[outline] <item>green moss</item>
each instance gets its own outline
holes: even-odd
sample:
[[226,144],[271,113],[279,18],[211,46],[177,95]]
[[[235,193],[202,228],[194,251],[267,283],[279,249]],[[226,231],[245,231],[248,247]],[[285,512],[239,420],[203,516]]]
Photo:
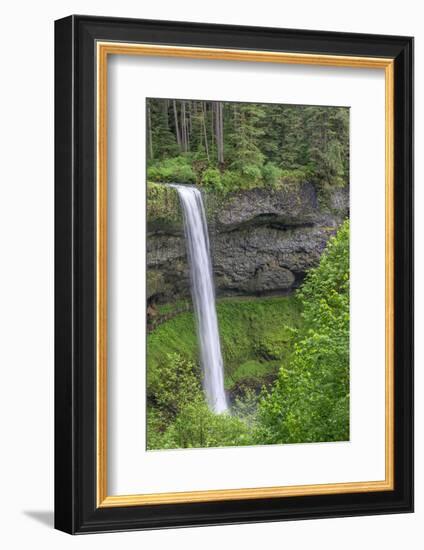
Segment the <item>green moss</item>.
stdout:
[[178,315],[174,318],[161,325],[148,335],[147,340],[147,360],[148,364],[147,375],[147,380],[148,394],[154,394],[157,386],[160,382],[161,374],[161,365],[165,364],[167,358],[167,354],[174,353],[178,353],[182,358],[198,363],[197,339],[194,318],[192,313],[188,312]]
[[182,309],[189,309],[189,307],[191,303],[191,301],[183,299],[172,302],[174,303],[159,304],[156,306],[159,314],[161,315],[165,315],[165,314],[177,312]]
[[225,299],[219,302],[217,309],[226,377],[237,378],[235,371],[244,363],[253,358],[261,362],[276,360],[286,360],[291,348],[290,335],[290,328],[299,326],[301,321],[299,304],[294,296],[282,297],[247,299]]
[[158,292],[163,288],[165,283],[164,278],[162,272],[151,269],[148,270],[146,275],[147,283],[146,288],[147,286],[147,298],[149,298]]
[[271,381],[277,377],[280,366],[280,361],[268,361],[262,362],[255,359],[250,359],[239,366],[232,371],[231,376],[226,375],[225,386],[226,390],[231,390],[242,384],[249,386],[258,387],[262,384],[268,381]]
[[147,186],[147,222],[154,227],[155,224],[167,225],[181,223],[181,217],[177,193],[175,189],[169,186],[148,181]]
[[[217,304],[217,310],[225,373],[225,384],[228,389],[241,382],[245,377],[257,380],[266,380],[277,371],[279,365],[286,362],[291,352],[291,328],[299,327],[301,323],[300,305],[294,295],[285,297],[259,298],[230,298],[219,300]],[[148,375],[148,394],[153,395],[161,376],[161,367],[169,353],[177,353],[184,358],[195,363],[199,362],[196,330],[193,312],[180,314],[156,328],[147,338]]]

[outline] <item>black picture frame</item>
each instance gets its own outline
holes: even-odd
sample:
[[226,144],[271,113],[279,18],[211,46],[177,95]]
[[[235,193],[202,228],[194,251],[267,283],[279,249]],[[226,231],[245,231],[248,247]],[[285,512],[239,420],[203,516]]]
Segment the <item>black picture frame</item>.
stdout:
[[[413,511],[413,39],[408,37],[172,22],[72,15],[55,23],[55,528],[72,534],[143,529],[256,522],[408,512]],[[394,297],[394,490],[386,491],[139,506],[97,507],[96,490],[96,160],[95,44],[98,40],[238,49],[386,58],[394,59],[394,278],[395,282]]]

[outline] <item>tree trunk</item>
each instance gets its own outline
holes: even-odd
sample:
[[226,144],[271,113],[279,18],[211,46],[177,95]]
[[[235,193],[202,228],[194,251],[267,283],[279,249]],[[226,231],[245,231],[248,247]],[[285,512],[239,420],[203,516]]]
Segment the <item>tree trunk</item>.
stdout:
[[206,109],[205,102],[202,102],[202,117],[204,134],[205,146],[206,153],[208,161],[208,163],[210,159],[209,156],[209,151],[207,134],[206,127]]
[[216,102],[216,117],[215,126],[216,134],[217,154],[217,158],[219,165],[223,164],[224,160],[223,137],[223,107],[222,102]]
[[182,148],[185,153],[187,150],[187,143],[186,136],[187,138],[186,129],[186,116],[185,103],[183,100],[181,103],[181,134]]
[[221,159],[222,165],[224,162],[224,105],[221,101],[220,104],[220,128],[221,134],[220,138],[221,148]]
[[169,116],[168,112],[169,106],[169,100],[164,100],[164,111],[165,125],[168,130],[169,130]]
[[179,129],[178,118],[178,113],[177,109],[176,100],[173,100],[173,106],[175,123],[175,127],[177,143],[180,151],[181,151],[181,138]]
[[186,102],[185,110],[186,112],[186,150],[190,152],[190,146],[191,126],[191,104],[190,102]]
[[147,103],[147,116],[148,136],[148,146],[149,158],[153,160],[153,152],[152,133],[151,112],[150,104],[148,100]]

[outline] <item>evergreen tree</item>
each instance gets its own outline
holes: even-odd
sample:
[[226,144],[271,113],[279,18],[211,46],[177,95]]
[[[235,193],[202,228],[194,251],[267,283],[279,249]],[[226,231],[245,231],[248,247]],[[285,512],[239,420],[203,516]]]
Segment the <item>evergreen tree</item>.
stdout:
[[147,112],[150,125],[150,131],[148,135],[148,148],[152,159],[162,159],[172,157],[178,154],[178,146],[174,132],[171,130],[169,120],[169,100],[152,99],[148,101],[148,107]]
[[263,185],[277,182],[282,174],[299,173],[298,177],[312,181],[317,187],[342,186],[349,181],[349,110],[342,107],[308,106],[225,102],[212,101],[149,99],[146,110],[147,152],[150,163],[155,163],[156,174],[160,177],[156,163],[182,156],[196,173],[198,183],[207,182],[208,186],[220,188],[225,179],[229,190],[236,184],[240,186]]

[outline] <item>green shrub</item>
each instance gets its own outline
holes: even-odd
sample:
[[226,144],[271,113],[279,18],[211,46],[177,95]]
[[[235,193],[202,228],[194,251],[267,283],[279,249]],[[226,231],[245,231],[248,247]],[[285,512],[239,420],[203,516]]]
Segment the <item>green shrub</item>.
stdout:
[[[248,434],[248,426],[242,418],[228,414],[217,415],[210,410],[206,402],[200,384],[200,376],[193,363],[184,359],[179,355],[175,353],[167,355],[161,367],[161,377],[156,386],[154,397],[154,406],[149,407],[147,417],[148,449],[208,447],[249,444],[251,440]],[[251,394],[249,403],[251,408]]]
[[250,445],[254,442],[252,438],[252,429],[256,422],[257,406],[257,396],[253,390],[246,388],[240,397],[237,397],[230,413],[215,414],[209,408],[201,394],[195,393],[190,400],[184,401],[178,413],[170,423],[164,424],[160,412],[152,408],[148,410],[148,449],[196,448]]
[[204,187],[209,190],[217,191],[221,191],[223,188],[220,171],[216,168],[209,167],[203,172],[201,184]]
[[271,163],[266,163],[262,168],[262,177],[265,184],[269,186],[272,186],[278,183],[279,179],[280,179],[281,171],[275,164]]
[[286,183],[302,183],[306,181],[310,181],[314,174],[314,168],[309,166],[304,166],[306,167],[302,167],[291,169],[280,169],[280,175],[281,179]]
[[241,181],[248,187],[258,185],[262,180],[261,166],[259,164],[255,164],[251,163],[252,164],[244,164],[241,168],[241,174],[242,176]]
[[159,442],[160,448],[189,448],[250,445],[252,441],[250,434],[248,425],[240,418],[227,413],[219,414],[214,414],[203,399],[198,398],[185,405],[178,416],[167,428]]
[[221,178],[223,190],[226,192],[230,192],[235,191],[240,187],[240,182],[241,178],[239,173],[229,170],[225,170],[222,175]]
[[182,156],[165,159],[148,166],[147,173],[148,180],[158,182],[192,183],[196,183],[196,174],[191,163],[190,157]]
[[[198,358],[197,337],[193,313],[187,312],[181,314],[156,328],[153,332],[148,335],[147,342],[147,355],[148,359],[147,378],[147,386],[148,398],[152,397],[155,401],[155,396],[158,391],[163,380],[169,370],[176,366],[176,363],[169,360],[169,357],[176,356],[190,364],[198,365]],[[200,369],[198,373],[200,380]]]
[[159,408],[170,416],[175,416],[191,401],[203,396],[200,381],[199,371],[192,362],[182,357],[176,353],[168,353],[164,361],[161,366],[161,375],[156,384],[154,399],[156,404]]

